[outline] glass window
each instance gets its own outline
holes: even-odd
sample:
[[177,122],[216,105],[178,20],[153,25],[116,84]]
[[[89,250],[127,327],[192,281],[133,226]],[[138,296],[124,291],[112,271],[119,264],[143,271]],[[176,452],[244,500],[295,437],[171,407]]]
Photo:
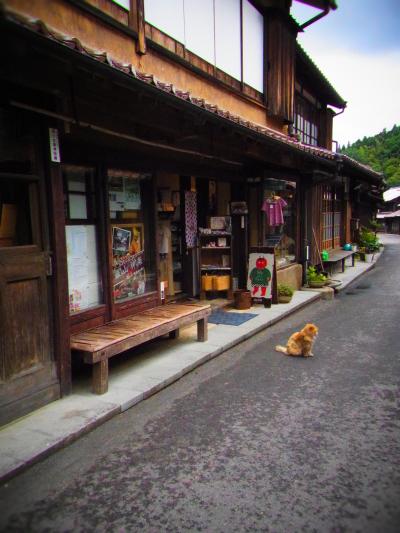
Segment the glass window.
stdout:
[[240,0],[215,0],[215,46],[216,66],[220,69],[237,79],[241,80],[241,34],[240,11]]
[[151,175],[122,170],[108,170],[109,196],[109,211],[111,223],[111,244],[113,260],[112,269],[112,282],[113,298],[115,303],[123,302],[156,290],[156,275],[154,241],[154,222],[152,196],[152,184]]
[[264,20],[262,14],[247,0],[243,0],[243,81],[260,92],[264,92]]
[[214,4],[213,0],[203,0],[200,2],[197,0],[185,0],[185,44],[187,49],[210,63],[215,64],[214,35]]
[[95,197],[94,174],[92,169],[88,169],[84,167],[68,165],[70,166],[63,166],[63,170],[65,194],[65,204],[66,218],[70,220],[93,220],[95,217]]
[[145,20],[176,40],[184,44],[187,49],[236,79],[242,81],[260,92],[264,92],[264,20],[262,14],[247,0],[192,0],[145,0]]
[[144,0],[145,17],[146,21],[181,43],[185,43],[184,20],[184,0]]
[[318,112],[316,107],[307,100],[296,94],[295,115],[295,121],[294,121],[296,133],[300,134],[301,141],[314,146],[318,146]]
[[97,226],[96,222],[94,170],[86,167],[67,165],[63,165],[62,169],[65,194],[66,237],[68,278],[69,305],[71,314],[84,311],[103,303],[103,291],[99,258]]
[[264,241],[265,245],[275,246],[277,268],[281,267],[296,261],[296,183],[291,181],[271,179],[264,180],[263,203],[262,207],[263,213]]

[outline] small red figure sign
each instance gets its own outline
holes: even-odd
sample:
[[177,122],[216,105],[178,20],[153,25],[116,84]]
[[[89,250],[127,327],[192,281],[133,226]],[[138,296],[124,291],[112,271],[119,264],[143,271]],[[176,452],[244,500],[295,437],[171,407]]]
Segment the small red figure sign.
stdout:
[[274,254],[253,253],[249,255],[249,264],[247,285],[247,289],[250,290],[253,298],[271,298],[271,290],[274,261]]

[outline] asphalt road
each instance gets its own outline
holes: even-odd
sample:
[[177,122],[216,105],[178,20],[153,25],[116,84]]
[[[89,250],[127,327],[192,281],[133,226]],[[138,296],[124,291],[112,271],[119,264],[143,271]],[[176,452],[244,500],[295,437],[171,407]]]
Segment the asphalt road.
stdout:
[[[400,532],[400,237],[392,237],[376,267],[333,301],[313,304],[193,372],[165,390],[119,416],[68,447],[0,487],[0,531],[149,532],[205,531],[214,532],[385,532]],[[311,320],[321,328],[312,358],[291,358],[273,351],[275,344],[284,343],[289,335]]]

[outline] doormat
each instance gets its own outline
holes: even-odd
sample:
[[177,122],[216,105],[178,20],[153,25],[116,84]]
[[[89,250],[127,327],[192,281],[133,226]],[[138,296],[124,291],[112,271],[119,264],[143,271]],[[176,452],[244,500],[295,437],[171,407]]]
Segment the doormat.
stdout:
[[209,322],[215,324],[219,324],[236,326],[240,325],[249,320],[257,316],[257,314],[247,313],[226,312],[220,310],[212,311],[212,312],[208,319]]

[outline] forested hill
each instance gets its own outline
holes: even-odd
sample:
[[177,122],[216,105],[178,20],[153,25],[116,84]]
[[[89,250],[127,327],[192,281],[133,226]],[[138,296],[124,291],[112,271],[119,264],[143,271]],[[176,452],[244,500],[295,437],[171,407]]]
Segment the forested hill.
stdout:
[[346,154],[351,157],[360,162],[371,166],[374,170],[384,173],[388,186],[400,185],[400,126],[395,125],[390,131],[384,130],[380,133],[372,137],[365,137],[346,147],[342,147],[340,152]]

